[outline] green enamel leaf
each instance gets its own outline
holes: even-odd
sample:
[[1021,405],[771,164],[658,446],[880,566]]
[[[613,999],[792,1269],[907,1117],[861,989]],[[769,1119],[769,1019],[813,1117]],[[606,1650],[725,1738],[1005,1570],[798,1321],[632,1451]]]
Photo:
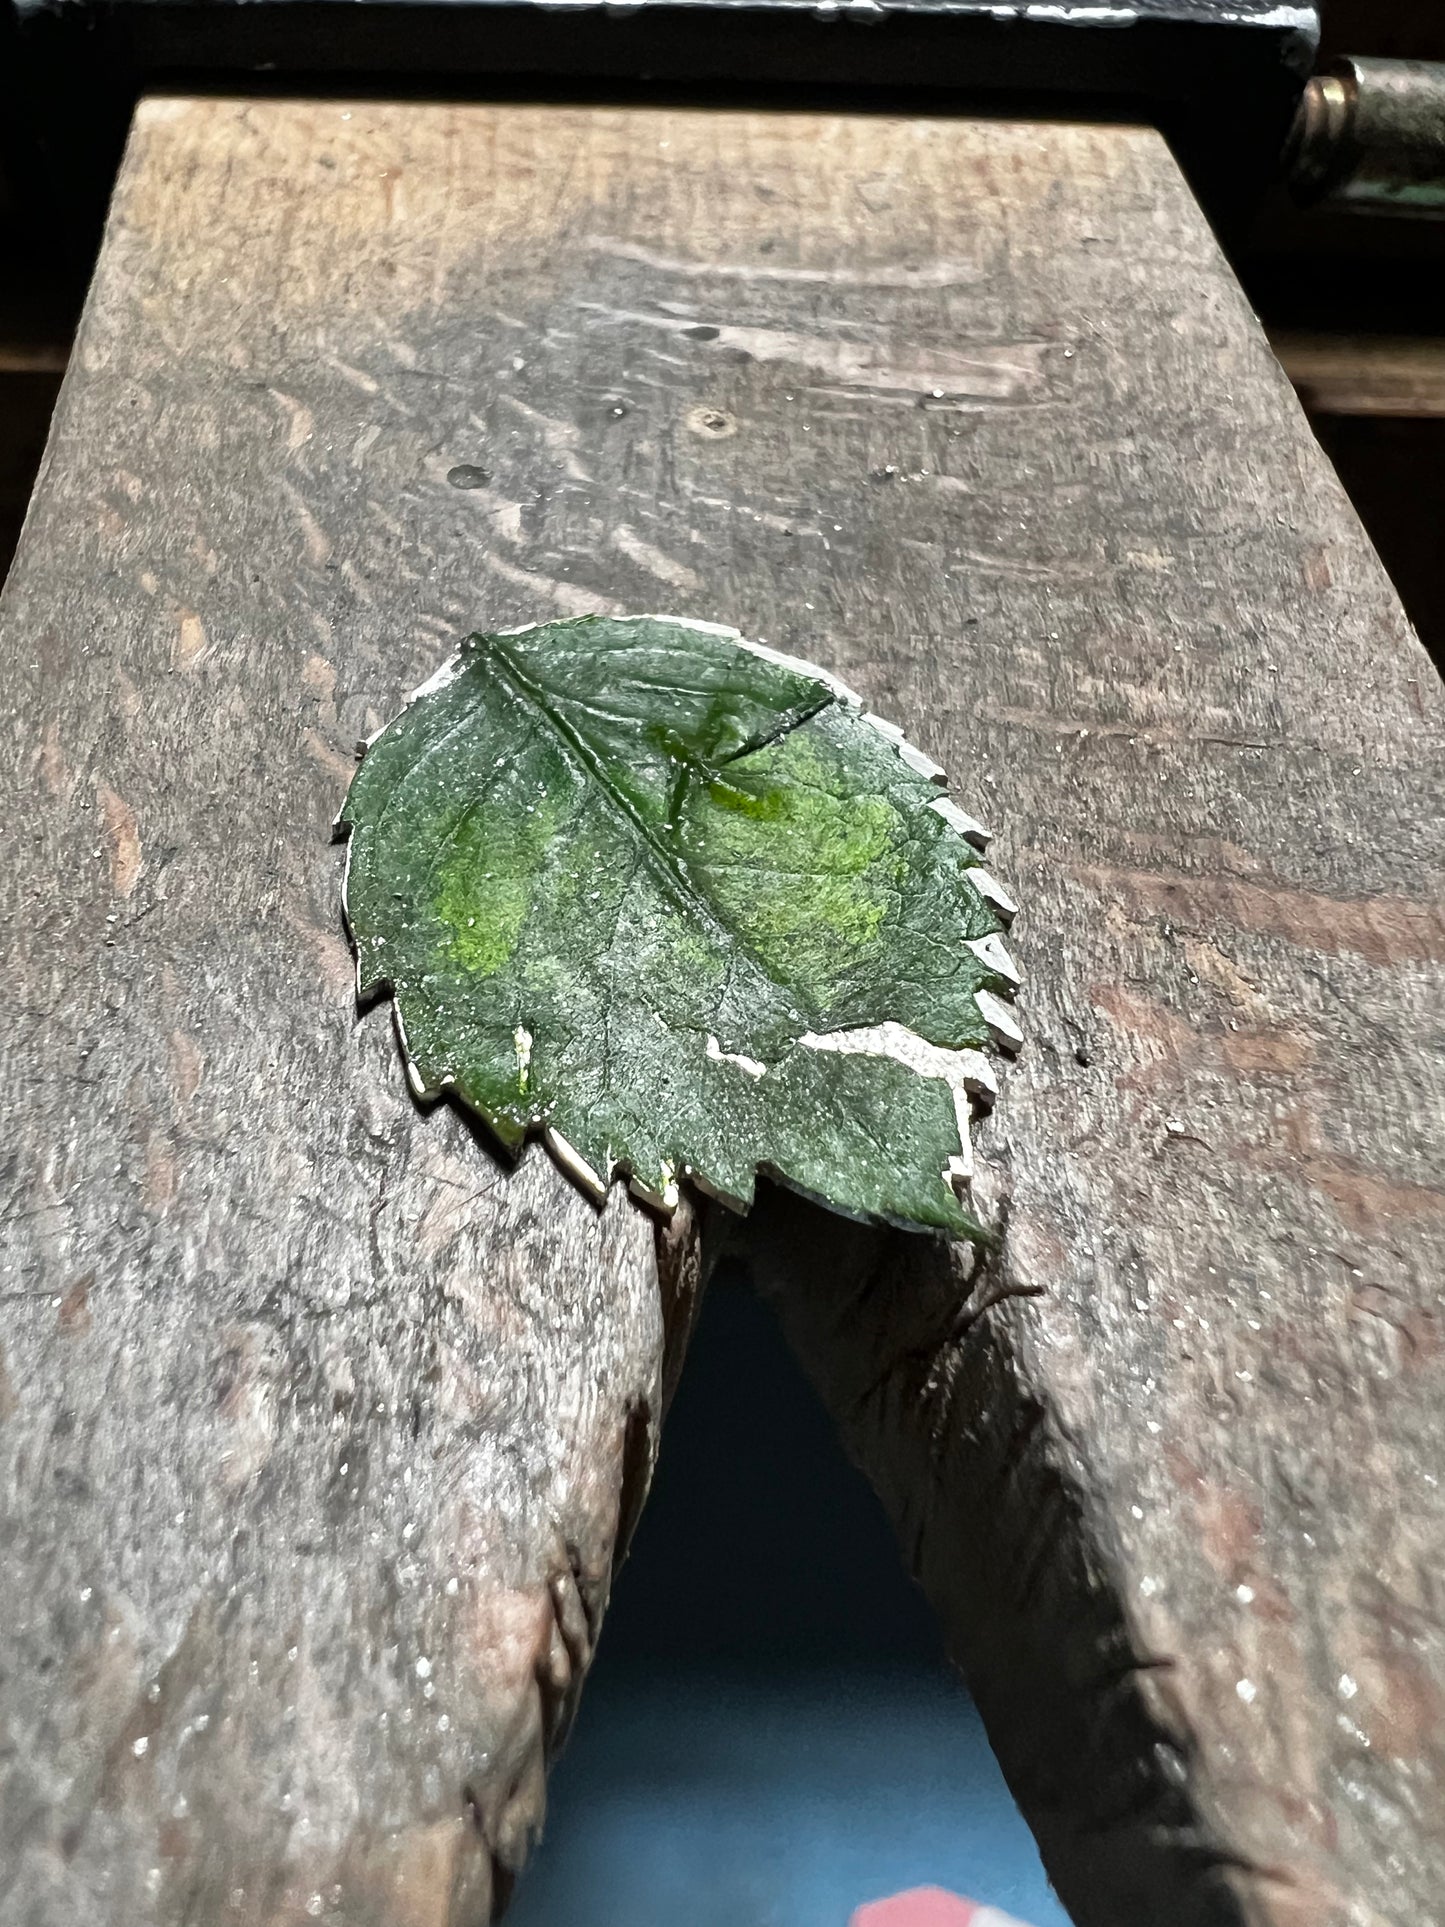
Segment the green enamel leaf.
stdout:
[[644,1198],[668,1207],[683,1176],[745,1210],[759,1168],[851,1215],[971,1236],[978,1229],[959,1198],[967,1183],[969,1097],[992,1084],[983,1048],[1014,1030],[1001,998],[1017,979],[997,934],[1010,904],[980,865],[978,828],[939,793],[937,770],[828,675],[715,626],[651,618],[580,618],[506,635],[474,635],[368,748],[339,821],[350,837],[345,901],[362,993],[389,988],[416,1093],[454,1092],[513,1150],[538,1128],[568,1172],[598,1196],[620,1172]]

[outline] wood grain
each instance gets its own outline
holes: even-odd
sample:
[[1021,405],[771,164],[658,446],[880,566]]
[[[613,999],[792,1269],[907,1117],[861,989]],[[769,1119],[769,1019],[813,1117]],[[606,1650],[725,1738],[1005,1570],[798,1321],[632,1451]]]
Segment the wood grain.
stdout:
[[897,1517],[1065,1897],[1083,1926],[1372,1927],[1437,1920],[1445,1793],[1440,1160],[1439,689],[1161,140],[1129,127],[595,109],[159,100],[142,107],[39,493],[7,596],[10,1017],[0,1048],[16,1100],[0,1427],[5,1670],[0,1919],[49,1923],[481,1920],[535,1815],[543,1736],[568,1710],[607,1586],[628,1414],[645,1472],[667,1346],[650,1225],[618,1199],[600,1225],[536,1157],[508,1183],[449,1114],[413,1115],[378,1016],[354,1029],[327,827],[362,736],[467,628],[577,610],[659,608],[728,622],[835,667],[958,776],[962,800],[1000,828],[996,870],[1018,893],[1031,1037],[984,1144],[1004,1256],[978,1278],[923,1243],[867,1241],[789,1209],[759,1232],[792,1336]]
[[[372,293],[352,283],[360,234],[306,199],[336,163],[337,113],[158,104],[142,112],[22,552],[4,602],[7,988],[3,1074],[10,1095],[0,1365],[1,1920],[10,1923],[302,1922],[315,1916],[392,1927],[485,1921],[502,1901],[542,1819],[544,1761],[569,1723],[606,1604],[614,1557],[645,1492],[664,1398],[698,1286],[691,1217],[683,1213],[657,1255],[653,1222],[617,1194],[600,1217],[537,1151],[510,1180],[456,1115],[411,1106],[384,1011],[356,1024],[330,825],[364,736],[483,608],[543,613],[547,597],[478,584],[469,506],[442,481],[418,515],[442,379],[393,404],[364,367],[377,341],[406,357],[406,312],[436,270],[423,216],[404,267],[377,228]],[[409,520],[427,553],[391,552]]]

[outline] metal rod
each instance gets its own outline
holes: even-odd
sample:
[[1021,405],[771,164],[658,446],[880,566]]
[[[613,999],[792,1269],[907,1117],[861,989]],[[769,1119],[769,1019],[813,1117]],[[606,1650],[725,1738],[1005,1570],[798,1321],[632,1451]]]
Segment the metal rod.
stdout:
[[1358,212],[1445,219],[1445,63],[1348,56],[1310,81],[1302,98],[1286,152],[1286,166],[1292,192],[1304,204],[1322,203]]

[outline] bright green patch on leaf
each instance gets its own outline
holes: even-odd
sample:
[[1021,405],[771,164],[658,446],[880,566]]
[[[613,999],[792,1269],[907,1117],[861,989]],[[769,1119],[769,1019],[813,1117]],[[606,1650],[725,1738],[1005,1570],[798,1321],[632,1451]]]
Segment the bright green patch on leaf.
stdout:
[[968,1172],[968,1095],[991,1082],[982,1050],[1010,1021],[997,1001],[1013,980],[996,905],[1007,905],[968,837],[977,829],[940,795],[931,766],[823,671],[761,649],[726,629],[659,618],[581,618],[507,635],[475,636],[369,747],[340,819],[350,837],[346,897],[361,990],[391,989],[415,1090],[454,1092],[512,1148],[540,1127],[563,1165],[596,1195],[620,1171],[643,1196],[667,1205],[686,1176],[741,1210],[760,1169],[855,1216],[974,1236],[978,1228],[958,1198]]

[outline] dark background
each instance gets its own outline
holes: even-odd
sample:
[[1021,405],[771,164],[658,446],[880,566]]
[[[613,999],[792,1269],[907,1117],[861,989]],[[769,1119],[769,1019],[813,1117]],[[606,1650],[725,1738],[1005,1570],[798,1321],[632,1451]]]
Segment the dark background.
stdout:
[[785,1348],[772,1317],[735,1274],[724,1270],[710,1292],[668,1422],[657,1476],[607,1621],[604,1652],[610,1668],[701,1663],[718,1668],[891,1663],[937,1667],[942,1661],[940,1637],[921,1595],[906,1576],[881,1507],[860,1474],[843,1459],[829,1421]]
[[508,1915],[509,1927],[840,1927],[860,1903],[933,1883],[1010,1911],[1034,1927],[1068,1927],[963,1687],[943,1663],[938,1630],[903,1565],[877,1500],[838,1448],[831,1425],[786,1349],[772,1316],[736,1276],[723,1272],[708,1295],[667,1424],[654,1488],[616,1587],[574,1732],[551,1783],[548,1833]]

